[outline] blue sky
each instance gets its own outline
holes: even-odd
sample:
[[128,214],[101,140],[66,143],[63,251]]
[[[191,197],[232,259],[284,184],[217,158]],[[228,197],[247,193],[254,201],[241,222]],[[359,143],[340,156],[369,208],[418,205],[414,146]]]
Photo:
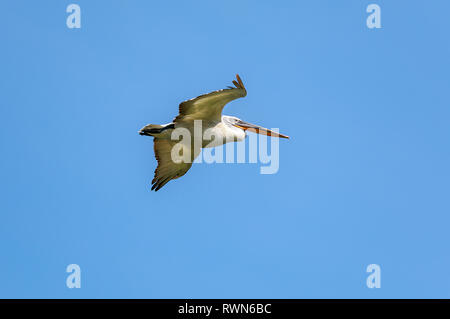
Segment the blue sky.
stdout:
[[[1,65],[0,80],[1,155],[0,298],[449,298],[450,148],[449,47],[449,1],[287,1],[280,3],[269,1],[42,1],[25,2],[7,0],[0,4]],[[258,164],[196,164],[184,177],[170,183],[157,193],[149,191],[156,163],[151,139],[136,134],[147,123],[168,123],[177,113],[180,101],[229,85],[237,72],[242,76],[249,95],[228,105],[224,113],[269,127],[277,127],[292,139],[280,141],[280,171],[273,175],[260,175]],[[82,289],[67,289],[65,268],[71,263],[81,265]],[[66,28],[66,6],[73,2],[81,6],[82,29]],[[381,6],[382,29],[366,28],[366,6],[372,2]],[[381,265],[381,289],[366,288],[366,266],[373,263]]]

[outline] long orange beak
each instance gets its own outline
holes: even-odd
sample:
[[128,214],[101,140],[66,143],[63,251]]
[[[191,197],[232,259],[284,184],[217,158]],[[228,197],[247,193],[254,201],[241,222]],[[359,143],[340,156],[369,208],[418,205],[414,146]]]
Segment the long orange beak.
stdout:
[[237,123],[233,124],[235,126],[244,130],[245,131],[249,131],[254,132],[258,134],[281,138],[288,138],[289,140],[289,136],[284,135],[273,131],[263,127],[249,123],[240,120]]

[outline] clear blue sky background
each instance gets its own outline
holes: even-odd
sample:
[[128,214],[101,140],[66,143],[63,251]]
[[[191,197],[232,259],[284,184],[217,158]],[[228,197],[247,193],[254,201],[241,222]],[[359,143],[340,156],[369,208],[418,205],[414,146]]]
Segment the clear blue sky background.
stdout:
[[[450,297],[450,198],[450,123],[449,1],[431,1],[256,1],[17,1],[7,0],[0,4],[0,116],[1,148],[0,297],[119,298],[409,298]],[[151,138],[138,136],[137,131],[147,123],[167,123],[178,113],[178,102],[229,85],[237,72],[247,85],[248,97],[229,104],[224,113],[270,127],[277,127],[293,139],[280,141],[280,169],[278,175],[259,175],[259,164],[229,164],[195,165],[187,175],[155,193],[148,190],[156,166]],[[369,30],[366,26],[366,6],[372,2],[382,6],[382,30]],[[67,289],[65,267],[74,262],[82,268],[82,289]],[[66,28],[66,5],[77,2],[82,9],[82,29]],[[381,289],[366,288],[366,266],[373,263],[381,265]]]

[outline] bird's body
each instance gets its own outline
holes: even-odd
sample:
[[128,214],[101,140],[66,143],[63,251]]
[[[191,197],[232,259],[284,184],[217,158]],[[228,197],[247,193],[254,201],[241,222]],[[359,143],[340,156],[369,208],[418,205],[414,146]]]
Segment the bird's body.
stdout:
[[[245,139],[246,135],[244,131],[233,126],[227,124],[223,120],[219,122],[211,122],[207,123],[203,122],[202,125],[201,136],[196,136],[200,142],[196,142],[203,148],[214,147],[222,145],[228,142],[238,141],[242,141]],[[172,134],[174,130],[182,128],[186,129],[190,132],[191,136],[194,136],[194,122],[169,123],[162,126],[167,128],[158,133],[151,134],[156,138],[163,139],[171,139]],[[212,141],[202,138],[206,132],[211,135],[215,137]]]
[[[247,92],[241,80],[237,74],[237,81],[233,81],[235,87],[229,87],[223,90],[215,91],[181,103],[179,108],[180,114],[170,123],[162,125],[149,124],[140,130],[140,135],[154,136],[154,150],[158,164],[152,184],[152,190],[157,191],[169,181],[183,176],[190,168],[195,158],[200,154],[201,148],[215,147],[230,142],[241,141],[245,139],[247,130],[276,137],[288,137],[255,125],[247,123],[235,117],[222,115],[222,109],[229,102],[235,99],[246,96]],[[174,146],[177,154],[182,154],[184,161],[174,160]]]

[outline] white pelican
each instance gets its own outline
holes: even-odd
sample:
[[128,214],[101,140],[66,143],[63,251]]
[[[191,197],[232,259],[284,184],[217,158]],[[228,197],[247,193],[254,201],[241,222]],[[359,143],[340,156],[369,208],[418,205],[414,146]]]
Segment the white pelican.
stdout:
[[[236,75],[237,82],[233,80],[234,87],[216,91],[182,102],[179,106],[179,115],[170,123],[162,125],[148,124],[139,131],[139,135],[154,136],[154,148],[155,156],[158,162],[154,177],[151,190],[157,191],[171,180],[181,177],[191,168],[193,160],[199,155],[201,148],[218,146],[228,142],[237,141],[241,141],[245,139],[247,130],[274,137],[289,138],[288,136],[277,133],[270,130],[253,124],[247,123],[235,117],[231,116],[222,115],[222,110],[227,103],[238,98],[245,97],[247,93],[243,83],[239,76],[240,75]],[[171,136],[173,131],[179,128],[183,128],[188,130],[193,138],[184,144],[177,140],[172,140]],[[172,148],[177,144],[181,144],[182,148],[181,153],[187,154],[190,159],[184,162],[174,162],[172,158]],[[198,120],[201,120],[201,134],[194,134],[194,121],[199,124]],[[205,130],[209,130],[209,135],[215,137],[212,141],[203,138]]]

